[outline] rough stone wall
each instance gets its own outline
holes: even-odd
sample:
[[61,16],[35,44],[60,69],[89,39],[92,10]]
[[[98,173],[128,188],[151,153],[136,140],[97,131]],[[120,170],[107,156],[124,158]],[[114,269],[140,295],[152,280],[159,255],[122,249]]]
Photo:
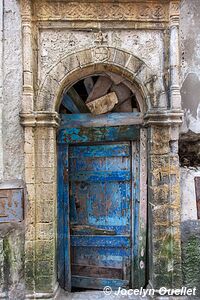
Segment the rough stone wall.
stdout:
[[196,287],[197,289],[197,295],[199,300],[200,294],[200,222],[196,221],[192,221],[190,220],[188,221],[184,221],[182,224],[182,249],[183,271],[183,282],[184,286],[191,287]]
[[24,229],[23,224],[16,224],[13,223],[9,224],[0,224],[0,299],[17,300],[24,300]]
[[[3,145],[1,147],[3,150],[3,163],[0,167],[3,171],[1,180],[23,179],[24,175],[23,148],[23,130],[20,124],[19,113],[21,109],[22,78],[22,50],[21,29],[20,10],[19,1],[13,0],[6,0],[4,3],[4,9],[2,12],[3,39],[2,48],[3,57],[2,72],[2,83],[3,87],[2,100],[2,107],[3,111],[2,120],[2,141]],[[1,6],[3,2],[1,1]]]

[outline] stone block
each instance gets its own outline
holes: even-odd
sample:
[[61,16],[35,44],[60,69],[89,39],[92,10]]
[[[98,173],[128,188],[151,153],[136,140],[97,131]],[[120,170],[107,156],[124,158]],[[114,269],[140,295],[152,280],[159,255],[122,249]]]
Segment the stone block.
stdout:
[[69,70],[70,73],[73,70],[80,68],[80,64],[78,59],[76,55],[70,55],[66,57],[62,60],[62,62],[63,64],[67,70]]
[[27,219],[26,225],[25,232],[26,241],[34,241],[35,239],[35,226],[29,223]]
[[34,201],[35,197],[35,185],[32,183],[28,184],[26,184],[26,189],[27,197],[28,201]]
[[54,202],[52,201],[37,201],[36,206],[36,222],[39,223],[50,223],[54,221]]
[[34,290],[35,286],[34,277],[31,277],[25,276],[25,285],[26,291],[28,294],[29,290],[31,294]]
[[54,258],[55,252],[55,242],[52,240],[46,240],[42,241],[36,241],[36,256],[38,261],[43,260],[48,260],[52,259],[53,256]]
[[35,140],[36,142],[35,143],[37,147],[38,143],[40,143],[40,140],[46,140],[46,142],[50,142],[50,140],[55,143],[56,141],[56,133],[54,128],[50,127],[38,127],[35,132]]
[[51,276],[38,276],[35,280],[35,288],[36,292],[41,292],[45,293],[46,292],[50,293],[53,292],[54,288],[54,279],[53,275]]
[[35,157],[34,153],[29,153],[31,154],[26,153],[25,156],[25,164],[26,168],[34,168],[35,164]]
[[[41,138],[36,139],[35,145],[36,149],[36,152],[39,154],[50,153],[48,154],[53,153],[51,154],[55,153],[56,147],[56,143],[54,139],[47,139],[47,137],[41,136]],[[50,135],[50,136],[54,136],[51,132]]]
[[52,153],[46,152],[41,153],[43,154],[36,154],[36,167],[47,168],[53,168],[55,163],[54,155]]
[[128,69],[132,72],[137,73],[142,66],[143,62],[136,57],[132,55],[131,55],[128,60],[126,64],[127,69]]
[[53,223],[40,223],[36,224],[36,239],[39,240],[51,240],[55,238],[55,224]]
[[38,184],[42,183],[47,184],[54,183],[56,179],[55,173],[55,169],[54,168],[50,168],[44,167],[46,168],[39,167],[37,168],[36,169],[36,183]]
[[25,141],[24,146],[24,150],[25,154],[33,154],[34,152],[34,144],[30,142],[32,141]]
[[117,49],[115,49],[114,64],[116,64],[121,66],[125,66],[128,61],[128,60],[130,56],[130,54],[123,51],[121,51]]
[[25,264],[25,277],[32,278],[34,278],[35,271],[35,267],[34,262],[33,260],[29,260],[31,261],[26,261]]
[[163,226],[170,226],[170,221],[171,223],[170,216],[170,212],[167,205],[160,204],[162,205],[154,206],[153,209],[153,220],[154,226],[158,226],[156,225]]
[[55,270],[54,269],[54,264],[53,260],[48,260],[44,261],[40,260],[41,261],[36,261],[35,274],[36,278],[42,276],[42,277],[44,276],[48,276],[54,274]]
[[33,260],[35,249],[35,242],[33,241],[25,241],[25,252],[26,260],[29,261]]
[[33,184],[35,180],[35,169],[33,168],[25,168],[25,179],[27,184]]
[[39,92],[38,101],[37,100],[35,109],[39,111],[45,110],[46,111],[52,111],[52,105],[50,104],[54,103],[55,95],[55,91],[51,91],[53,90],[47,88],[43,88],[42,91]]
[[169,144],[170,136],[169,128],[156,126],[152,128],[150,135],[150,141],[149,139],[150,147],[150,153],[156,155],[162,155],[167,154],[171,151],[170,150]]
[[35,206],[35,202],[33,201],[27,201],[26,203],[25,212],[26,224],[34,224],[35,222],[35,211],[36,213]]
[[156,186],[156,185],[149,187],[149,192],[151,197],[150,206],[152,202],[152,208],[153,210],[154,206],[161,205],[168,205],[169,203],[169,198],[170,192],[169,187],[166,183],[165,185]]
[[83,50],[85,51],[81,51],[76,54],[78,55],[76,55],[80,65],[82,67],[84,66],[92,63],[93,59],[91,50]]
[[55,183],[38,183],[40,184],[36,184],[36,195],[37,201],[49,201],[54,200],[55,196],[56,196],[55,194],[56,188]]
[[62,82],[61,81],[63,78],[63,76],[67,76],[68,71],[65,65],[61,62],[59,62],[54,69],[54,72],[52,76],[53,79],[58,82]]

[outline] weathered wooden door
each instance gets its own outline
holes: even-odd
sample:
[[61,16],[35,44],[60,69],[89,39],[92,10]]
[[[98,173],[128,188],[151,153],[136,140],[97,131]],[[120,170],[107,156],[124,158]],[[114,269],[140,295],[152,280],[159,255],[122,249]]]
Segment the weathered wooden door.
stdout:
[[[133,287],[135,281],[135,273],[138,267],[139,256],[138,237],[138,215],[139,191],[139,149],[138,145],[139,133],[139,128],[133,125],[115,126],[116,120],[110,122],[107,118],[111,126],[98,127],[102,120],[95,121],[86,115],[76,116],[71,115],[65,119],[58,136],[58,212],[58,278],[61,285],[68,290],[72,288],[101,289],[108,284],[114,289],[121,287]],[[73,123],[77,127],[72,127]],[[93,122],[93,126],[89,126]]]
[[89,145],[73,146],[69,147],[70,216],[71,263],[72,281],[72,287],[90,288],[97,289],[102,288],[107,285],[115,287],[121,286],[125,287],[129,286],[130,278],[131,250],[131,145],[129,141],[122,143],[112,143],[93,145]]

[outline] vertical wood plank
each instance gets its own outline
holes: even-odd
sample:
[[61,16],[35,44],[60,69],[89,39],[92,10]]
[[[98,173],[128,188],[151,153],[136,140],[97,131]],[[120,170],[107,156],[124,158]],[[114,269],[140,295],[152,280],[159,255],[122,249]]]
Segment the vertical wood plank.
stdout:
[[67,144],[67,147],[65,147],[62,155],[63,159],[63,190],[64,196],[63,194],[64,206],[64,211],[63,209],[64,217],[64,233],[65,253],[65,288],[67,291],[71,291],[71,265],[70,244],[70,226],[69,215],[70,211],[69,206],[69,178],[68,171],[69,173],[68,167],[69,169],[68,152],[69,147]]
[[80,111],[74,103],[74,102],[69,95],[65,94],[63,97],[62,103],[66,109],[67,108],[70,112],[75,113],[80,113]]
[[86,101],[86,103],[88,103],[107,94],[112,84],[112,82],[110,78],[103,76],[99,76],[99,77],[93,88]]
[[91,92],[93,88],[94,84],[92,77],[88,77],[84,79],[84,83],[86,90],[88,94],[88,96]]
[[140,197],[139,218],[139,240],[138,238],[139,244],[138,248],[139,270],[139,285],[143,287],[146,283],[147,269],[147,258],[146,260],[147,254],[147,200],[147,131],[144,127],[140,131],[140,147],[139,151],[140,163],[140,168],[139,172],[140,180],[139,187],[140,185]]
[[69,216],[69,192],[68,169],[68,144],[64,145],[59,145],[58,150],[58,221],[59,219],[58,226],[58,278],[60,285],[68,291],[71,291],[71,277],[70,254],[70,239]]
[[68,92],[68,94],[72,99],[74,102],[74,103],[78,109],[81,113],[89,113],[90,111],[83,100],[81,98],[74,88],[72,87],[71,87]]
[[133,243],[132,252],[132,283],[132,287],[134,288],[139,287],[139,261],[138,257],[139,243],[139,210],[140,192],[140,188],[139,167],[139,146],[138,142],[132,142],[132,229],[133,227],[132,236],[132,245]]
[[200,219],[200,177],[195,177],[195,187],[196,195],[197,211],[197,218]]
[[57,259],[57,263],[58,281],[61,287],[64,288],[64,272],[65,274],[64,267],[65,262],[64,247],[64,216],[63,212],[64,208],[63,193],[63,168],[62,155],[64,146],[59,144],[58,149],[58,170],[57,179],[58,183],[57,194],[58,198],[57,207],[57,214],[59,222],[58,221],[57,230],[57,252],[58,254]]

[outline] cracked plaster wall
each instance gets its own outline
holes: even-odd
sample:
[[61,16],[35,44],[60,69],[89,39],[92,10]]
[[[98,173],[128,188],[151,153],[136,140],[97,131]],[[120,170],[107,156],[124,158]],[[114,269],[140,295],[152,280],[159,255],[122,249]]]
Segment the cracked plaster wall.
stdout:
[[24,164],[23,161],[23,130],[20,124],[19,113],[21,109],[22,79],[22,50],[21,27],[19,1],[13,0],[8,0],[4,1],[1,1],[1,26],[3,31],[1,43],[2,59],[1,78],[2,92],[1,96],[2,120],[2,141],[1,139],[2,158],[0,161],[1,176],[0,180],[3,181],[13,179],[23,179]]
[[182,107],[184,111],[184,121],[181,130],[184,133],[188,132],[189,130],[196,134],[200,134],[200,5],[199,0],[183,0],[181,3],[180,35],[181,43],[181,68],[180,72],[181,80],[181,85]]
[[[182,107],[184,111],[184,121],[181,130],[182,136],[184,136],[184,141],[188,142],[188,159],[191,152],[191,142],[192,140],[194,149],[198,156],[199,151],[198,151],[200,136],[200,5],[199,0],[183,0],[181,3],[180,35],[181,47],[180,46],[181,55],[181,64],[180,75],[181,85]],[[182,204],[182,220],[184,221],[190,219],[197,220],[196,207],[196,200],[194,180],[194,176],[200,176],[199,166],[196,168],[191,168],[188,166],[181,169],[181,184],[182,198],[181,196]],[[184,147],[185,156],[186,147]]]

